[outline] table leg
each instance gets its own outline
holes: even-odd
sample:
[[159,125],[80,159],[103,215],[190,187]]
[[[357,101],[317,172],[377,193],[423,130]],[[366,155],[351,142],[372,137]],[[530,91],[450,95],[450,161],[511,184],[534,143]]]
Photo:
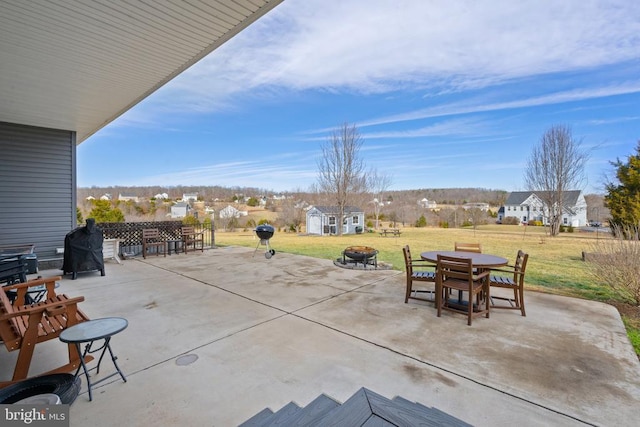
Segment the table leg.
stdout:
[[80,343],[75,343],[77,351],[79,355],[81,354],[80,361],[81,365],[77,369],[73,377],[77,377],[81,368],[83,369],[86,378],[89,397],[89,401],[92,401],[92,397],[91,384],[88,370],[85,361],[85,356],[90,350],[93,340],[85,346],[85,350],[81,353],[81,347]]

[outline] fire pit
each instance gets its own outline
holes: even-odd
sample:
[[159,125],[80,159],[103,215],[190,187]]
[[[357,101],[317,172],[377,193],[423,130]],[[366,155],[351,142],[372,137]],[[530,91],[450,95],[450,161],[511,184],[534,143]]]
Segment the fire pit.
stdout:
[[352,246],[346,248],[343,252],[343,264],[346,264],[347,262],[360,263],[364,264],[363,265],[365,269],[367,265],[374,265],[375,268],[377,268],[377,258],[378,250],[371,247],[365,246]]
[[254,255],[260,245],[266,245],[267,250],[265,254],[265,258],[269,259],[275,254],[275,250],[271,249],[269,245],[269,240],[274,234],[275,230],[273,226],[267,224],[263,224],[256,227],[255,230],[257,236],[260,240],[254,252]]

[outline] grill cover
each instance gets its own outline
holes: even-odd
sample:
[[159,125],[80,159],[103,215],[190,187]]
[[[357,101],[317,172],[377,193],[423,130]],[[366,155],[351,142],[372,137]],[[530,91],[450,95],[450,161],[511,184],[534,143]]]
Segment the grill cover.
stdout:
[[104,269],[103,248],[103,234],[101,229],[96,226],[93,218],[86,219],[86,226],[78,227],[65,235],[63,270],[64,274],[72,273],[72,279],[76,279],[78,272],[100,270],[102,276],[105,275]]

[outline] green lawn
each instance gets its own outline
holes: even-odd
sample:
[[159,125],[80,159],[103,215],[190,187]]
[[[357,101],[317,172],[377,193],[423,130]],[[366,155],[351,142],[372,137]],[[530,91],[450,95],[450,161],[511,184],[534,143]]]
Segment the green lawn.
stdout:
[[[423,251],[453,249],[455,241],[466,242],[481,242],[484,253],[496,254],[513,261],[518,250],[522,249],[530,255],[526,274],[526,289],[607,302],[618,299],[605,284],[595,282],[582,259],[582,251],[591,252],[596,239],[607,239],[608,235],[583,232],[563,233],[553,238],[546,235],[544,227],[531,227],[500,225],[487,225],[472,229],[415,228],[411,227],[402,228],[401,237],[382,237],[377,233],[368,233],[340,236],[310,236],[276,231],[269,245],[277,251],[303,255],[332,260],[340,257],[343,250],[349,246],[361,245],[374,247],[379,251],[378,260],[391,263],[394,269],[404,270],[402,247],[408,244],[415,256]],[[258,242],[253,230],[230,232],[215,231],[216,246],[243,246],[255,248]],[[640,356],[640,345],[637,338],[640,332],[624,319],[637,352]]]

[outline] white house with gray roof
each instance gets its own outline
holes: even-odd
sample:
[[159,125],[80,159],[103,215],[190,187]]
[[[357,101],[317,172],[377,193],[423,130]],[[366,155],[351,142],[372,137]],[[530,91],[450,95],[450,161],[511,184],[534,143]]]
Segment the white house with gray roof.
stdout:
[[[511,192],[503,207],[504,209],[503,216],[497,219],[502,220],[507,217],[515,217],[522,223],[526,223],[530,221],[541,221],[545,224],[548,224],[548,210],[543,200],[544,192],[538,191]],[[587,205],[584,196],[580,190],[573,190],[564,192],[563,197],[563,210],[561,222],[562,225],[577,227],[587,225]]]
[[[339,207],[335,206],[313,206],[307,210],[306,217],[306,229],[308,234],[325,235],[334,235],[338,233],[339,219]],[[364,210],[353,206],[346,206],[344,209],[344,214],[342,234],[352,234],[364,232]]]

